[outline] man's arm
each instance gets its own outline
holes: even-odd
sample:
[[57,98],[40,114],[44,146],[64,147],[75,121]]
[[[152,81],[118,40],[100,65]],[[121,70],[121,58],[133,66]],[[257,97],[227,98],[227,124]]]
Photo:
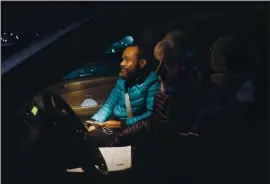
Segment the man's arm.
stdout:
[[138,135],[139,133],[146,132],[156,129],[163,125],[164,125],[165,121],[166,123],[169,104],[168,105],[169,100],[169,96],[159,90],[156,94],[154,98],[154,107],[153,111],[150,116],[150,117],[139,120],[137,123],[133,124],[130,126],[123,129],[119,132],[112,136],[109,142],[108,141],[108,146],[113,146],[118,145],[124,138],[124,140],[133,139],[133,137]]
[[132,117],[127,119],[123,121],[121,121],[121,127],[126,127],[134,124],[143,119],[148,118],[153,110],[153,105],[154,97],[157,91],[160,87],[160,84],[157,80],[148,90],[148,92],[146,102],[147,111],[141,115]]
[[109,96],[105,103],[102,106],[98,111],[91,119],[96,121],[99,122],[105,122],[113,113],[113,111],[118,102],[119,102],[120,98],[121,91],[120,90],[121,82],[123,82],[119,79],[116,84]]

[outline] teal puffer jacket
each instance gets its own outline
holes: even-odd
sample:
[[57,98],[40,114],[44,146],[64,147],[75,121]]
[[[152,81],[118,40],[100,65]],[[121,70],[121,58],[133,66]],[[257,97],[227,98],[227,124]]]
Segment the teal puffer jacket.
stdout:
[[160,87],[160,83],[157,76],[155,72],[151,72],[146,79],[142,83],[134,85],[128,89],[128,92],[130,97],[130,101],[133,117],[127,118],[126,106],[125,99],[125,80],[120,78],[118,79],[114,88],[106,101],[103,105],[99,110],[91,119],[97,122],[104,122],[113,115],[117,119],[121,121],[122,125],[128,126],[133,124],[140,120],[148,117],[153,109],[153,100],[155,95],[157,91]]

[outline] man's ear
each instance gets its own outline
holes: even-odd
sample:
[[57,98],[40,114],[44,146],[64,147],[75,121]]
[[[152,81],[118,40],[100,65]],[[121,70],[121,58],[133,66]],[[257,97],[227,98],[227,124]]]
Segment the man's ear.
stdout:
[[147,61],[145,59],[141,59],[143,60],[140,60],[139,64],[140,68],[144,68],[147,64]]

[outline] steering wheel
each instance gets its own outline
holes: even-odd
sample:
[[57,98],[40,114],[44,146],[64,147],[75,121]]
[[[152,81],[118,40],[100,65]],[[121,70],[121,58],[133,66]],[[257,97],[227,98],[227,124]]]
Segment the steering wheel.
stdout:
[[71,141],[76,144],[76,147],[81,148],[83,155],[79,155],[79,157],[86,157],[82,158],[83,166],[82,166],[85,172],[93,172],[94,164],[106,171],[107,169],[105,161],[102,155],[97,147],[93,147],[90,136],[88,136],[88,132],[87,128],[80,119],[75,113],[72,109],[61,96],[51,91],[48,91],[43,95],[44,99],[44,105],[46,113],[53,122],[56,123],[59,128],[60,132],[67,136],[68,141]]
[[83,123],[80,119],[75,113],[72,109],[61,96],[53,92],[49,91],[44,94],[44,105],[46,112],[47,116],[48,114],[52,120],[53,120],[61,126],[64,131],[66,128],[68,135],[69,133],[69,138],[70,138],[74,139],[75,137],[81,139],[86,139],[87,135],[87,130]]

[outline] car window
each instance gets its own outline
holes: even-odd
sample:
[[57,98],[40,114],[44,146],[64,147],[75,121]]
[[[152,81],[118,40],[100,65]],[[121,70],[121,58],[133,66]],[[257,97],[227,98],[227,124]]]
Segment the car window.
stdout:
[[67,74],[63,77],[63,80],[72,80],[81,78],[86,77],[98,77],[113,76],[117,76],[120,70],[120,65],[122,53],[125,48],[130,45],[133,44],[134,40],[132,36],[127,36],[113,44],[105,50],[104,54],[99,61],[86,63],[82,66],[74,70]]
[[86,67],[82,67],[71,72],[67,74],[67,75],[62,78],[65,80],[71,80],[86,77],[92,77],[90,76],[96,77],[101,76],[99,77],[106,76],[117,76],[120,70],[119,68],[119,64],[118,66],[116,62],[115,65],[105,65],[107,64],[98,65],[94,66],[96,65]]
[[120,40],[116,42],[111,46],[106,49],[104,54],[106,55],[107,54],[119,53],[123,51],[123,48],[125,48],[129,45],[133,44],[134,42],[134,40],[132,36],[127,36],[125,37]]
[[6,2],[1,3],[4,16],[2,17],[1,48],[1,54],[2,62],[9,62],[8,57],[9,58],[21,51],[26,49],[32,45],[35,45],[46,40],[50,37],[57,32],[63,32],[63,29],[65,29],[76,22],[79,22],[89,16],[93,16],[97,14],[99,8],[103,6],[96,3],[90,6],[70,4],[63,5],[58,3],[51,3],[33,2],[29,3],[19,2],[15,3],[6,1]]

